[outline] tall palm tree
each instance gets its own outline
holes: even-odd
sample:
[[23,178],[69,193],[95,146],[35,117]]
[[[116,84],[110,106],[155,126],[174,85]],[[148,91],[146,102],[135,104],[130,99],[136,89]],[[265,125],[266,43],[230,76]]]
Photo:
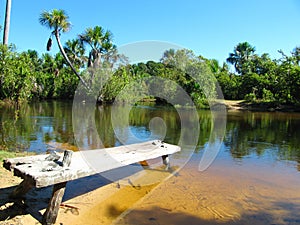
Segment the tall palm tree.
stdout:
[[[84,80],[77,71],[69,59],[62,46],[60,39],[60,33],[62,32],[66,32],[70,29],[71,25],[71,24],[68,20],[70,19],[64,10],[53,9],[55,10],[49,11],[51,12],[44,11],[40,16],[39,21],[42,25],[47,27],[52,30],[53,30],[52,33],[55,37],[61,53],[66,61],[73,71],[83,84],[85,87],[89,89],[89,87]],[[48,44],[47,49],[52,44],[48,40]]]
[[110,54],[108,53],[113,52],[116,50],[116,46],[112,43],[112,33],[109,31],[105,31],[102,27],[98,26],[93,27],[95,28],[87,28],[83,34],[79,35],[79,39],[83,42],[81,43],[88,45],[91,49],[88,60],[88,66],[91,67],[95,68],[99,68],[101,64],[101,57],[105,54]]
[[3,40],[3,44],[6,45],[8,44],[9,31],[10,25],[10,20],[11,4],[11,0],[7,0],[6,2],[6,6],[5,21],[4,27]]
[[255,47],[251,46],[248,42],[242,42],[244,43],[240,43],[234,48],[234,52],[229,54],[229,56],[226,60],[227,62],[232,64],[234,65],[237,72],[243,75],[246,71],[247,64],[254,54],[255,50]]

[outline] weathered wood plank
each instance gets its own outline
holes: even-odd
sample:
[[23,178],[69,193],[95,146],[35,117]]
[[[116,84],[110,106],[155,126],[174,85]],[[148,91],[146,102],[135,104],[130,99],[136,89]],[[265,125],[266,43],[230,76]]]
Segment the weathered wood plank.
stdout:
[[[5,159],[3,162],[3,167],[7,169],[8,170],[13,170],[13,169],[16,165],[29,164],[39,161],[45,161],[45,158],[49,155],[35,155],[33,156],[20,157]],[[63,155],[61,154],[60,154],[61,156]]]
[[[62,158],[56,162],[44,161],[46,155],[34,158],[34,162],[32,158],[28,159],[18,159],[23,162],[28,160],[31,163],[25,163],[20,165],[19,166],[17,160],[7,161],[8,164],[10,161],[13,166],[15,175],[22,177],[30,177],[36,182],[35,187],[43,187],[54,184],[76,179],[87,176],[117,168],[147,160],[173,154],[180,151],[180,147],[158,141],[151,141],[135,144],[102,149],[81,151],[79,152],[74,152],[72,158],[70,166],[67,168],[63,168],[61,164]],[[101,165],[96,168],[92,165]]]
[[63,152],[65,153],[64,154],[62,163],[62,167],[65,168],[69,167],[71,163],[73,152],[74,151],[67,150]]
[[[45,225],[51,225],[55,223],[57,218],[58,213],[60,204],[61,204],[62,200],[65,190],[67,182],[63,182],[61,183],[55,184],[53,187],[52,197],[51,198],[47,208],[43,216],[43,219],[42,224]],[[69,166],[71,162],[72,156],[73,151],[65,151],[62,163],[62,166],[65,168]]]

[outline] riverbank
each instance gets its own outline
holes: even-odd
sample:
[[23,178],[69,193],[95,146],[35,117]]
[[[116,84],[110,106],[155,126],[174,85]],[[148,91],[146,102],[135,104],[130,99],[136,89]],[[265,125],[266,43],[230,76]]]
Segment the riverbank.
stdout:
[[300,105],[284,104],[280,103],[266,102],[248,102],[244,100],[225,100],[221,102],[223,103],[228,110],[246,110],[251,111],[270,112],[278,111],[285,112],[300,112]]
[[[221,100],[216,103],[218,105],[220,104],[225,106],[227,110],[246,110],[251,111],[270,112],[278,111],[283,112],[300,112],[300,104],[287,104],[276,102],[250,102],[243,100]],[[7,107],[16,106],[14,102],[10,101],[1,101],[0,99],[0,107]],[[148,104],[152,106],[156,104],[154,100],[150,99],[143,102],[139,102],[142,104]],[[209,105],[203,105],[203,108],[198,108],[201,109],[209,109]],[[67,102],[70,102],[72,105],[72,100],[68,100]],[[182,107],[186,107],[184,106],[178,106],[179,108]],[[61,101],[61,102],[65,102],[66,101]],[[61,100],[57,100],[55,101],[59,101]],[[27,104],[26,102],[23,104]],[[49,101],[44,101],[47,102]]]

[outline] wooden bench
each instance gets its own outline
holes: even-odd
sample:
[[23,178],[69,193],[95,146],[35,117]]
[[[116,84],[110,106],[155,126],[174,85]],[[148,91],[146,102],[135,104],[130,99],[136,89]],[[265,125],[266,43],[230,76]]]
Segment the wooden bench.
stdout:
[[[118,168],[143,161],[160,157],[162,157],[163,163],[166,167],[166,169],[170,169],[169,155],[180,151],[180,147],[175,145],[164,143],[158,140],[110,148],[82,151],[78,152],[66,151],[62,154],[55,154],[39,155],[14,158],[10,158],[3,161],[3,166],[7,169],[13,171],[15,176],[21,177],[24,180],[15,188],[10,197],[13,198],[21,198],[33,187],[39,188],[53,185],[53,192],[47,208],[43,216],[42,224],[54,224],[57,217],[60,204],[61,204],[67,182],[73,180]],[[92,165],[97,165],[96,167]]]

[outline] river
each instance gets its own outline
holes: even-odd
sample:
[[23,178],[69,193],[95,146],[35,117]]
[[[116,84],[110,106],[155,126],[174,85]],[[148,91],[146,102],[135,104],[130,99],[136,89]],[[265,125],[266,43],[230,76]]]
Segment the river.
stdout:
[[[215,125],[210,110],[199,110],[196,117],[187,109],[178,110],[169,106],[139,105],[127,107],[123,106],[87,106],[72,107],[72,102],[58,101],[44,101],[21,106],[18,111],[13,107],[0,107],[0,150],[17,151],[30,151],[38,154],[56,150],[70,149],[75,151],[105,147],[110,147],[158,138],[172,144],[182,144],[182,152],[173,157],[174,163],[181,168],[180,174],[173,183],[168,181],[164,183],[150,194],[152,202],[157,199],[156,209],[171,209],[177,221],[184,220],[190,224],[226,223],[231,224],[300,224],[300,128],[300,113],[229,111],[222,118],[226,123],[223,130],[216,135],[213,131]],[[126,217],[124,223],[136,224],[140,215],[148,215],[151,209],[141,207]],[[216,154],[203,170],[201,163],[209,146],[214,146]],[[157,210],[161,220],[160,224],[169,224],[164,219],[168,219],[170,214]],[[162,187],[169,189],[162,200]]]

